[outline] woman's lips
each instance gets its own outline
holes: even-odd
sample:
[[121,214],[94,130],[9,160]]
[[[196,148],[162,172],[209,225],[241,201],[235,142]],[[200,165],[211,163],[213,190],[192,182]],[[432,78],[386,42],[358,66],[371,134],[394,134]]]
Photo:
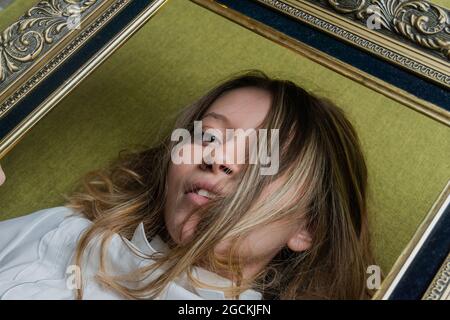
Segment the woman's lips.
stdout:
[[200,206],[205,204],[209,202],[210,200],[209,198],[198,194],[199,193],[193,192],[190,192],[186,193],[186,196],[189,200],[190,201],[196,205]]
[[[214,187],[208,184],[204,183],[194,185],[191,189],[184,194],[189,202],[195,207],[200,207],[206,204],[211,200],[216,198],[219,195],[213,191]],[[182,243],[193,234],[198,223],[200,219],[199,213],[193,213],[189,218],[187,222],[183,224],[180,237]]]
[[191,202],[198,206],[200,206],[205,204],[212,199],[216,199],[217,195],[214,191],[214,187],[209,185],[203,184],[198,184],[193,186],[190,190],[188,190],[185,194],[190,201]]

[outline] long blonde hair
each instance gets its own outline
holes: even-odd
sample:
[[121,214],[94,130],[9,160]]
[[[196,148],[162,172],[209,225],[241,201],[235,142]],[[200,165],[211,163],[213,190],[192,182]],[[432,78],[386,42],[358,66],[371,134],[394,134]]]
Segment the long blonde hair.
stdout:
[[[67,206],[80,212],[93,222],[79,242],[76,254],[76,264],[81,265],[83,254],[91,241],[100,237],[102,249],[98,281],[128,298],[155,298],[166,286],[184,271],[196,285],[207,286],[191,275],[193,266],[206,263],[212,271],[227,268],[237,279],[231,288],[222,288],[228,295],[235,296],[249,287],[259,290],[265,299],[301,299],[305,298],[344,299],[368,299],[371,294],[366,287],[366,267],[374,263],[370,246],[366,200],[367,192],[367,170],[357,133],[341,109],[328,100],[316,97],[290,81],[270,78],[261,71],[253,70],[234,76],[218,85],[182,111],[173,128],[192,128],[193,121],[200,120],[211,104],[225,92],[241,87],[258,87],[272,94],[272,106],[263,125],[266,129],[279,128],[280,153],[279,170],[275,176],[259,175],[260,164],[247,166],[240,177],[241,181],[234,193],[226,198],[218,199],[199,209],[202,217],[190,242],[183,246],[177,245],[170,239],[164,223],[163,212],[167,191],[166,178],[170,162],[170,151],[174,144],[168,136],[155,146],[127,152],[121,151],[118,158],[107,167],[87,173],[80,182],[78,190],[68,197]],[[285,248],[259,273],[251,279],[242,279],[239,259],[233,258],[241,240],[253,229],[287,217],[303,221],[312,236],[312,248],[300,253]],[[160,234],[172,249],[166,254],[153,257],[154,262],[126,276],[112,276],[105,273],[106,245],[115,233],[129,240],[140,222],[144,222],[147,238]],[[282,186],[258,206],[254,205],[262,190],[278,177],[284,175],[289,177]],[[228,259],[222,260],[214,254],[214,247],[226,237],[234,240]],[[165,272],[152,281],[140,282],[159,267],[165,267]],[[285,195],[293,193],[297,196],[292,203],[283,202]],[[128,286],[130,280],[142,285]],[[77,293],[78,298],[82,298],[82,288]]]

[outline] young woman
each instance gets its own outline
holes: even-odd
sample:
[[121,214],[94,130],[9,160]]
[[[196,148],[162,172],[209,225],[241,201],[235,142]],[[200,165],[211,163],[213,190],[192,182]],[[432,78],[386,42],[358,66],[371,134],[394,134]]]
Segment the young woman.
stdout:
[[[233,77],[214,88],[182,112],[173,128],[193,133],[195,121],[202,121],[203,140],[184,143],[182,152],[203,150],[213,144],[230,146],[221,153],[216,150],[214,162],[203,160],[199,163],[173,162],[173,151],[178,142],[169,136],[156,146],[138,151],[123,153],[107,168],[88,173],[64,206],[41,210],[33,214],[0,223],[0,298],[167,299],[363,299],[371,296],[366,286],[366,267],[374,263],[370,248],[366,200],[367,188],[367,169],[356,132],[340,108],[307,92],[291,81],[270,78],[260,71],[252,71]],[[276,131],[279,145],[278,166],[275,174],[261,174],[262,163],[238,163],[229,159],[238,146],[251,151],[250,141],[237,141],[234,136],[224,138],[226,129],[259,130]],[[269,147],[271,138],[257,143]]]

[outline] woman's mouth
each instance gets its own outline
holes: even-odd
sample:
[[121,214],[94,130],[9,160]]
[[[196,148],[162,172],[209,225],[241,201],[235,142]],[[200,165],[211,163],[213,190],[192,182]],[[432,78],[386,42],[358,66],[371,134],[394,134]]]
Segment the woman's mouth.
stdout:
[[205,189],[204,189],[199,188],[201,189],[195,189],[186,193],[186,195],[190,201],[197,205],[203,205],[207,203],[211,200],[215,198],[216,196],[217,195],[212,192]]
[[205,197],[209,199],[213,199],[215,198],[215,194],[207,190],[203,189],[199,189],[194,191],[193,192],[203,197]]
[[216,185],[206,181],[198,181],[190,184],[185,193],[185,194],[190,201],[197,206],[201,206],[218,197],[220,192],[217,188]]
[[[204,205],[222,195],[221,191],[216,184],[213,184],[207,181],[197,181],[193,183],[188,183],[186,190],[184,194],[193,207],[199,207]],[[187,222],[183,226],[181,232],[180,238],[182,242],[187,238],[191,236],[194,231],[197,224],[200,219],[199,213],[192,213]]]

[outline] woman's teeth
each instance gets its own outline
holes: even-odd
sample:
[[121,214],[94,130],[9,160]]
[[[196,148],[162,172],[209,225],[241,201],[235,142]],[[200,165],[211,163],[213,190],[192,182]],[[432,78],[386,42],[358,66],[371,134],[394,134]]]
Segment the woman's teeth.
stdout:
[[204,189],[200,189],[195,192],[196,193],[201,196],[205,197],[209,199],[213,199],[214,198],[214,194]]

